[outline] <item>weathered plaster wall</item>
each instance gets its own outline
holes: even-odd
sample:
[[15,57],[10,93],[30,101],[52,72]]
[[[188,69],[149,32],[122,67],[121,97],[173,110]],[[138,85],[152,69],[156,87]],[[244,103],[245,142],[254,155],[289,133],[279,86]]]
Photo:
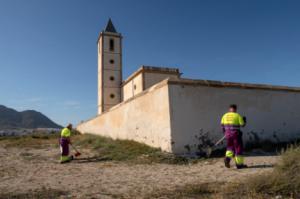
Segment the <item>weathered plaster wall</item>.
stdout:
[[143,91],[160,82],[168,78],[177,78],[178,76],[178,74],[163,73],[163,72],[160,73],[156,71],[155,72],[151,72],[145,71],[147,72],[141,72],[137,75],[135,76],[129,81],[124,84],[122,88],[123,96],[123,101],[125,101],[137,95]]
[[123,101],[125,101],[130,98],[142,92],[143,90],[143,74],[141,73],[134,78],[125,84],[122,89],[123,89]]
[[223,136],[220,126],[220,121],[223,114],[227,111],[229,104],[234,103],[238,105],[238,112],[242,115],[247,116],[248,124],[243,130],[244,134],[244,140],[247,142],[258,142],[264,140],[268,140],[273,142],[290,141],[291,139],[300,138],[300,92],[274,90],[252,89],[228,87],[222,87],[208,86],[193,84],[182,81],[171,81],[169,84],[170,108],[171,112],[172,151],[176,153],[185,153],[189,151],[193,152],[197,151],[197,147],[203,145],[203,142],[215,141]]
[[180,75],[176,74],[162,73],[154,72],[156,73],[150,72],[145,72],[144,75],[144,83],[145,89],[147,89],[161,81],[168,78],[176,78]]
[[171,141],[169,105],[168,87],[166,82],[162,82],[141,93],[133,98],[114,107],[107,112],[100,115],[95,118],[78,125],[77,129],[83,133],[91,133],[114,138],[115,139],[124,139],[133,140],[147,144],[154,147],[158,147],[165,151],[171,152]]

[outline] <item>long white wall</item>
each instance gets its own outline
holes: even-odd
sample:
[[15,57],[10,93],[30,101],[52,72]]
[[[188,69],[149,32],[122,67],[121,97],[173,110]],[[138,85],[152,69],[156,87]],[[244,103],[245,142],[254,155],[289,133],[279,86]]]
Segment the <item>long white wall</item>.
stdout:
[[243,129],[244,135],[244,140],[254,142],[265,140],[273,141],[274,143],[282,141],[289,141],[292,139],[300,138],[300,92],[273,90],[236,88],[232,87],[211,87],[202,85],[192,84],[178,81],[176,82],[169,82],[170,109],[171,113],[172,149],[173,153],[186,153],[189,147],[192,152],[197,150],[197,147],[202,145],[202,139],[206,140],[206,134],[210,141],[215,141],[223,136],[220,125],[220,121],[223,114],[227,111],[229,104],[234,103],[238,105],[238,111],[241,115],[246,116],[248,121],[247,126]]
[[229,104],[238,104],[238,111],[242,116],[246,116],[248,122],[246,127],[242,129],[245,143],[259,143],[267,140],[276,143],[300,139],[300,89],[297,88],[275,87],[263,85],[252,85],[196,80],[169,79],[163,81],[144,91],[104,113],[95,118],[78,125],[77,129],[83,133],[89,133],[101,135],[118,139],[123,139],[134,140],[154,147],[158,147],[165,151],[180,154],[189,152],[193,153],[197,151],[207,143],[211,144],[223,136],[220,125],[220,121],[223,114],[227,112]]
[[120,104],[114,107],[110,110],[100,115],[95,118],[80,124],[77,126],[77,130],[83,133],[90,133],[110,137],[116,139],[124,139],[133,140],[144,143],[151,146],[160,148],[165,151],[171,152],[171,136],[169,106],[169,98],[168,87],[165,81],[152,87],[148,90],[143,92],[127,101]]

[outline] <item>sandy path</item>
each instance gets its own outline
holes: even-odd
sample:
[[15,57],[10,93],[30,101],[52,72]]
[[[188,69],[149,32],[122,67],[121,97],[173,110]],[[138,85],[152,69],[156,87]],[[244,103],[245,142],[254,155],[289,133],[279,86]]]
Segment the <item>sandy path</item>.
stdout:
[[[242,170],[237,170],[233,168],[229,169],[224,168],[223,163],[221,158],[214,159],[207,161],[203,161],[196,164],[186,165],[177,165],[157,164],[141,165],[105,161],[85,162],[75,161],[69,164],[58,164],[58,149],[53,148],[43,149],[28,149],[10,148],[6,149],[0,147],[0,193],[24,193],[45,187],[69,192],[68,197],[73,198],[121,198],[141,198],[159,190],[173,190],[188,184],[196,184],[204,182],[228,182],[242,179],[247,176],[273,170],[271,167],[259,167],[265,165],[273,165],[279,158],[275,156],[264,156],[248,157],[245,162],[250,166],[256,167]],[[83,154],[92,156],[91,152],[83,150]]]

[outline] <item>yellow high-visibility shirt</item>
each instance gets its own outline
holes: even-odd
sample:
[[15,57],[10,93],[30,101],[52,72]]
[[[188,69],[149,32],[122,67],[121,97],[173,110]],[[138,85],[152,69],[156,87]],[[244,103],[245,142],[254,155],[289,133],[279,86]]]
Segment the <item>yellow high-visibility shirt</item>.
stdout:
[[221,120],[221,125],[227,125],[240,126],[244,126],[245,124],[244,120],[243,119],[238,113],[233,112],[229,112],[225,114],[224,114]]
[[63,128],[61,132],[61,137],[70,137],[71,135],[71,131],[67,128]]

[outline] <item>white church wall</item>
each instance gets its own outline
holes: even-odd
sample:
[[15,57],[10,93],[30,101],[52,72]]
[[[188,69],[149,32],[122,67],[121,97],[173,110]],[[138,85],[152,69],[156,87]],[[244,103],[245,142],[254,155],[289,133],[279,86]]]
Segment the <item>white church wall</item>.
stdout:
[[144,80],[145,88],[146,89],[152,86],[165,79],[170,78],[174,78],[178,77],[178,74],[163,73],[155,72],[156,73],[150,72],[145,72],[144,76]]
[[129,81],[128,81],[124,84],[122,89],[123,93],[123,101],[125,101],[149,88],[154,85],[168,78],[177,78],[179,74],[175,74],[160,72],[155,71],[155,72],[142,71],[136,75]]
[[246,127],[241,130],[244,132],[244,140],[249,143],[261,143],[264,141],[268,141],[276,143],[281,142],[294,140],[300,137],[300,92],[273,90],[253,89],[226,87],[222,87],[206,86],[191,82],[178,80],[180,81],[169,81],[169,88],[171,120],[172,151],[175,153],[184,153],[197,151],[197,147],[205,145],[205,143],[214,142],[223,136],[220,124],[221,117],[227,110],[229,105],[233,103],[238,104],[238,111],[241,115],[246,116],[248,122]]
[[169,104],[168,87],[165,81],[154,86],[148,90],[141,93],[137,96],[112,108],[108,111],[100,115],[95,118],[80,124],[76,128],[83,133],[90,133],[110,137],[116,139],[123,139],[134,140],[151,146],[160,148],[165,151],[171,152],[171,134],[170,127]]
[[143,74],[141,73],[135,77],[132,81],[133,81],[133,91],[132,91],[134,96],[135,96],[140,93],[144,90],[143,87]]
[[130,80],[132,81],[126,83],[126,84],[122,86],[123,100],[124,101],[128,100],[129,98],[133,97],[133,80]]
[[124,85],[123,86],[123,101],[125,101],[130,98],[135,96],[143,91],[143,74],[141,73],[139,74],[129,81]]

